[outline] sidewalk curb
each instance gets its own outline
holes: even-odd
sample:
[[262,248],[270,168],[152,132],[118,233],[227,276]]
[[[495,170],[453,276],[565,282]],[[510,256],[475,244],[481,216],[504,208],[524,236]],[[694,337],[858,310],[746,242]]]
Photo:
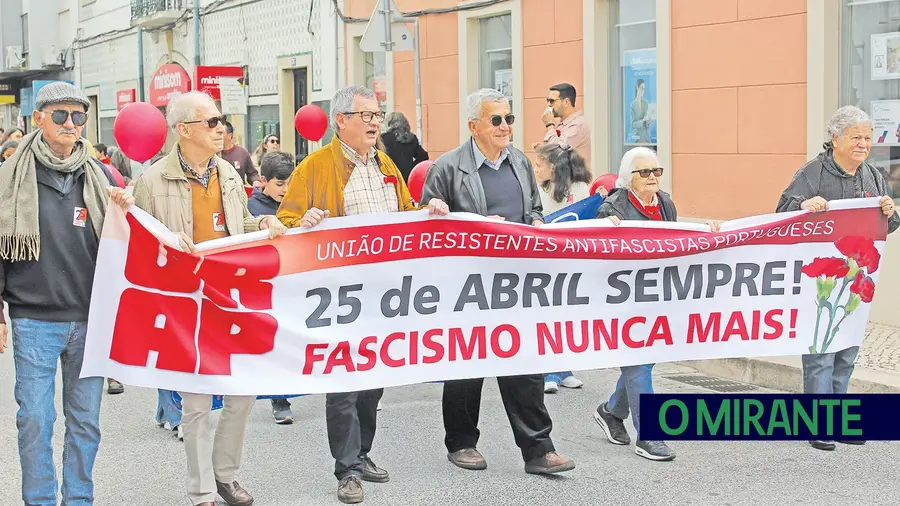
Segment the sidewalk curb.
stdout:
[[[677,362],[692,368],[702,373],[751,384],[778,391],[789,392],[802,392],[802,371],[799,357],[768,357],[766,358],[734,358]],[[900,393],[900,373],[890,373],[856,368],[851,379],[849,391],[853,393]]]

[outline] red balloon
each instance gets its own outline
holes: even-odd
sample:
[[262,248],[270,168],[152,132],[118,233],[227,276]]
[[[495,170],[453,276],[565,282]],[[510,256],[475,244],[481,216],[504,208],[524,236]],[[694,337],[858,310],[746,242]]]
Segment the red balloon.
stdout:
[[410,173],[407,183],[408,188],[412,197],[416,202],[420,202],[421,196],[427,173],[433,162],[428,159],[417,164]]
[[118,113],[113,126],[113,134],[119,148],[130,159],[142,163],[148,161],[161,150],[165,144],[167,135],[167,127],[165,118],[158,108],[146,102],[134,102],[126,106]]
[[618,178],[617,174],[608,173],[602,175],[595,179],[590,188],[590,195],[594,195],[602,185],[607,191],[612,191]]
[[312,104],[307,104],[300,108],[297,112],[294,119],[295,128],[300,135],[308,140],[316,142],[323,138],[328,128],[328,119],[324,110],[319,106]]

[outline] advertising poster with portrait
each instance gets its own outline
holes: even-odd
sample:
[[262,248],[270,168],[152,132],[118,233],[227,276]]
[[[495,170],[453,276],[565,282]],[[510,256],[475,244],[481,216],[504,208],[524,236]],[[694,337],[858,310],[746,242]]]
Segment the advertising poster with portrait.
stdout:
[[891,32],[892,33],[871,34],[871,80],[900,79],[900,32]]
[[657,71],[656,48],[623,51],[623,91],[624,145],[655,145],[657,141]]
[[878,101],[872,100],[870,108],[870,112],[873,124],[873,145],[878,146],[900,146],[900,100],[886,100]]

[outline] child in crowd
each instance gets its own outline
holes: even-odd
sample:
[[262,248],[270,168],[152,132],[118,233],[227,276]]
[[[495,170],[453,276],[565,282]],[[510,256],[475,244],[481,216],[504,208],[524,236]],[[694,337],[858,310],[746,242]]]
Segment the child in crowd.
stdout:
[[287,189],[287,181],[294,169],[294,160],[290,154],[279,151],[271,151],[263,156],[259,169],[264,188],[255,190],[248,202],[248,209],[254,216],[267,215],[275,215],[282,199]]

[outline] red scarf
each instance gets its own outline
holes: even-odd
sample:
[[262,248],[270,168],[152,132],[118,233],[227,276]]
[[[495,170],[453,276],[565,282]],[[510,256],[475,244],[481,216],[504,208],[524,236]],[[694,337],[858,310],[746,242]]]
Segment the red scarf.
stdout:
[[652,221],[662,221],[658,198],[656,205],[645,205],[636,197],[634,193],[629,191],[628,195],[630,201],[635,207],[638,210],[645,216]]

